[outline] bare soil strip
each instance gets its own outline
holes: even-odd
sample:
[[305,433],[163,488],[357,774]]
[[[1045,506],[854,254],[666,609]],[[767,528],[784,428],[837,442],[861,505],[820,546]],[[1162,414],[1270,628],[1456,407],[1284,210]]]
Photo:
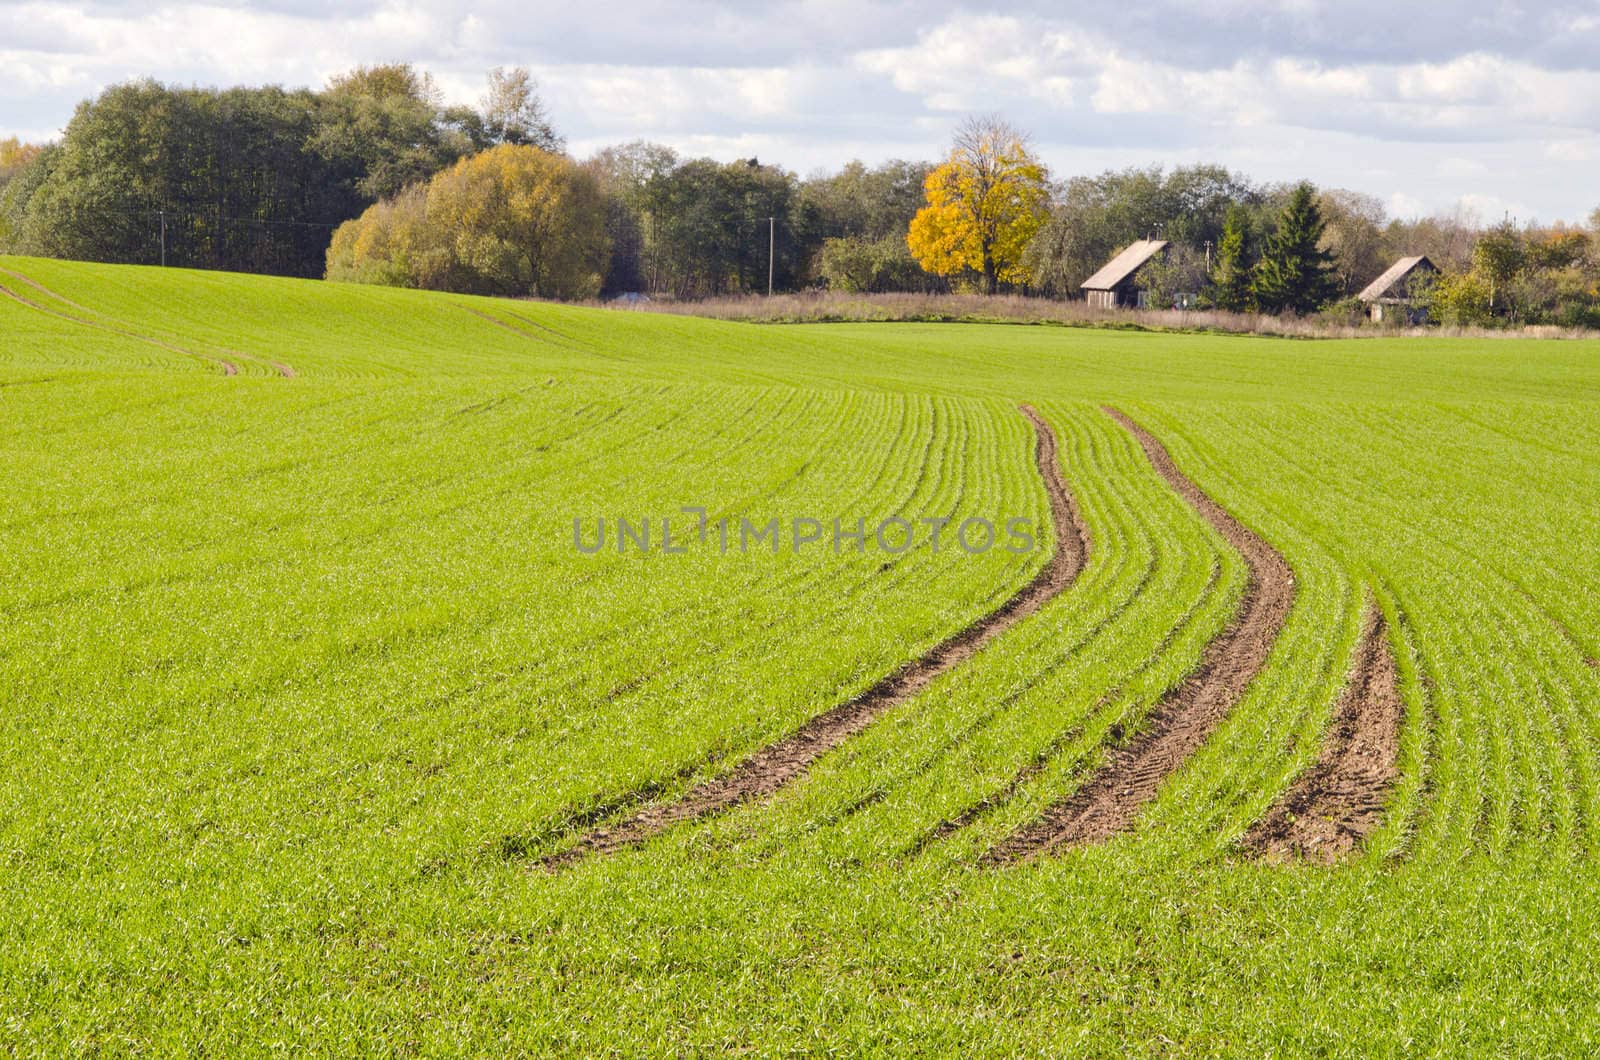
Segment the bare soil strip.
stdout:
[[1304,860],[1330,864],[1351,853],[1381,822],[1389,793],[1398,775],[1400,730],[1404,707],[1399,688],[1398,668],[1389,642],[1382,610],[1371,604],[1349,679],[1316,764],[1300,776],[1281,800],[1248,833],[1243,845],[1258,857],[1272,861]]
[[815,717],[783,740],[755,752],[729,774],[698,785],[675,803],[649,805],[610,827],[588,832],[573,846],[540,861],[546,869],[556,870],[590,855],[607,853],[643,842],[679,823],[702,818],[771,794],[803,773],[817,758],[867,727],[879,715],[917,694],[935,678],[966,660],[999,634],[1024,619],[1071,585],[1086,563],[1091,541],[1075,502],[1060,472],[1056,438],[1047,423],[1027,404],[1020,408],[1033,425],[1037,436],[1036,460],[1046,487],[1055,533],[1055,548],[1050,560],[1027,585],[991,612],[851,700]]
[[[954,817],[946,819],[929,832],[923,834],[911,848],[908,856],[917,856],[933,843],[975,823],[983,816],[1010,801],[1049,766],[1053,760],[1083,735],[1083,726],[1075,725],[1058,733],[1049,743],[1024,764],[1002,790],[983,798]],[[1220,570],[1214,569],[1204,592],[1192,602],[1184,616],[1165,635],[1161,645],[1153,655],[1124,678],[1123,684],[1102,696],[1089,713],[1094,716],[1123,696],[1128,683],[1150,669],[1175,639],[1190,623],[1215,590],[1220,579]],[[1073,652],[1080,651],[1123,613],[1127,605],[1142,593],[1154,568],[1153,563],[1138,587],[1125,603],[1097,624],[1091,635],[1083,639]],[[1120,738],[1121,724],[1112,728],[1113,739]]]
[[1160,441],[1120,411],[1106,406],[1105,411],[1137,439],[1157,472],[1244,557],[1249,578],[1240,608],[1230,626],[1206,646],[1198,668],[1163,697],[1129,744],[1109,751],[1105,763],[1073,794],[1051,806],[1037,819],[994,848],[984,859],[992,864],[1024,860],[1061,847],[1101,841],[1132,827],[1139,811],[1156,794],[1162,782],[1195,752],[1228,714],[1266,662],[1288,616],[1296,592],[1292,573],[1283,557],[1197,487],[1179,470]]
[[297,377],[293,368],[289,365],[266,358],[236,350],[224,349],[222,352],[232,357],[236,357],[259,364],[264,364],[270,367],[283,379],[293,379]]
[[[226,359],[199,353],[132,331],[72,315],[37,303],[0,283],[0,294],[40,312],[80,325],[116,334],[152,345],[165,350],[200,359],[221,367],[225,375],[232,376],[239,374],[237,365]],[[8,270],[0,270],[11,276],[16,276],[54,298],[58,297],[36,283]],[[67,304],[76,305],[64,299],[59,299]]]

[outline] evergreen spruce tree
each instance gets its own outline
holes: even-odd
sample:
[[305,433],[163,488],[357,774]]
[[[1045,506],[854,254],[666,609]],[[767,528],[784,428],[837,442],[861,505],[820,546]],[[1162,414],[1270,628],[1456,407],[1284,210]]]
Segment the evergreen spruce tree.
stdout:
[[1216,308],[1243,313],[1252,307],[1252,275],[1248,244],[1249,217],[1247,211],[1236,202],[1228,208],[1219,241],[1211,275],[1211,299]]
[[1336,297],[1338,288],[1331,265],[1332,256],[1318,246],[1325,226],[1310,183],[1301,183],[1294,190],[1279,219],[1277,229],[1267,241],[1262,260],[1255,266],[1252,289],[1255,302],[1262,311],[1309,313],[1314,312]]

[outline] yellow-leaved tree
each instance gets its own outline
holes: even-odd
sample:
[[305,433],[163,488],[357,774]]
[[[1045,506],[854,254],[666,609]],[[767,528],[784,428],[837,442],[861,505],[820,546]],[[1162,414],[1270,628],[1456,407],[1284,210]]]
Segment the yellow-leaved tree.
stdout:
[[993,292],[998,281],[1017,282],[1027,279],[1022,263],[1023,252],[1046,218],[1049,198],[1047,169],[1030,152],[1025,134],[993,115],[965,119],[957,131],[949,159],[930,173],[925,182],[926,204],[911,221],[907,237],[908,248],[925,271],[949,277],[970,270],[979,275],[984,292]]
[[326,258],[328,280],[377,283],[470,293],[573,299],[596,296],[609,259],[605,198],[595,176],[566,157],[533,146],[504,144],[465,159],[422,184],[410,186],[392,199],[379,202],[335,232]]

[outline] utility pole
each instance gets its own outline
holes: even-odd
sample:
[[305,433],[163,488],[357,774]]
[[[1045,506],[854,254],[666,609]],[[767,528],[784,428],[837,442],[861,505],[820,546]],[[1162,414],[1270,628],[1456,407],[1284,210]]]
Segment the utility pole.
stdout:
[[1204,244],[1206,259],[1206,265],[1207,271],[1209,274],[1212,263],[1211,255],[1213,244],[1212,240],[1207,239]]
[[161,208],[158,212],[160,223],[160,262],[162,267],[166,267],[166,225],[165,210]]
[[769,298],[773,292],[774,263],[775,257],[775,217],[769,215],[769,268],[767,294]]

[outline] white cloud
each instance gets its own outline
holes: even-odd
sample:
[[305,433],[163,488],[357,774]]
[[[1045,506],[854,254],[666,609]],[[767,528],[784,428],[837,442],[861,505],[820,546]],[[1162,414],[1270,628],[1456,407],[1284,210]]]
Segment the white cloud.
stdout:
[[1393,217],[1403,219],[1411,219],[1427,215],[1429,211],[1428,205],[1417,197],[1401,192],[1396,192],[1389,195],[1385,203],[1388,214]]
[[1512,218],[1525,222],[1533,219],[1536,212],[1524,202],[1505,198],[1493,193],[1474,193],[1463,194],[1459,200],[1459,209],[1488,223],[1495,223],[1504,218]]
[[1392,0],[1225,0],[1202,17],[1189,5],[1150,0],[1092,23],[1043,0],[1018,0],[1002,14],[977,13],[946,0],[776,0],[761,6],[686,0],[667,17],[654,5],[617,0],[603,8],[512,0],[193,0],[157,6],[131,0],[0,3],[0,63],[8,84],[0,105],[0,135],[48,136],[69,118],[74,103],[112,82],[142,75],[178,83],[316,85],[357,63],[405,59],[431,70],[451,101],[475,102],[488,66],[525,62],[540,76],[554,118],[577,150],[641,136],[724,158],[754,155],[804,170],[857,157],[936,156],[957,115],[998,110],[1031,130],[1056,170],[1065,176],[1103,166],[1216,160],[1272,181],[1303,176],[1376,194],[1406,213],[1448,208],[1466,192],[1482,207],[1578,217],[1600,197],[1589,176],[1600,149],[1600,25],[1591,3],[1556,0],[1527,10],[1480,2],[1441,3],[1422,20],[1395,19]]

